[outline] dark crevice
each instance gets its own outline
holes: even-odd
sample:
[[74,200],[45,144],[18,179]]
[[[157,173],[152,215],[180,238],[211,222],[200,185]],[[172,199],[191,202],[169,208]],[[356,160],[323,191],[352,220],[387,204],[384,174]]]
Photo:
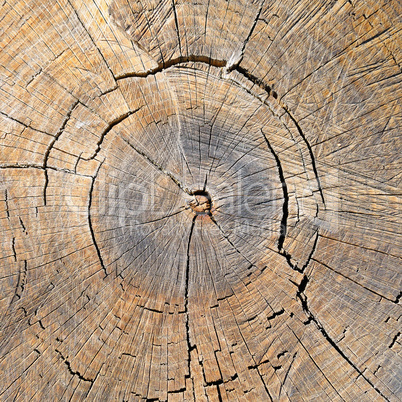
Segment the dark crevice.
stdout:
[[199,55],[191,55],[187,56],[181,56],[162,63],[156,67],[148,70],[144,72],[136,72],[126,73],[122,75],[116,77],[116,81],[123,79],[133,77],[147,77],[151,75],[154,75],[164,70],[177,65],[190,62],[194,62],[203,63],[214,67],[221,68],[226,67],[227,63],[225,60],[221,60],[213,59],[211,57]]
[[250,370],[253,369],[257,369],[258,367],[262,365],[270,362],[269,359],[264,359],[266,360],[263,360],[253,365],[250,365],[246,367]]
[[296,297],[300,302],[302,306],[303,312],[307,315],[309,324],[312,321],[320,332],[327,341],[346,362],[375,390],[381,397],[388,401],[388,399],[384,395],[363,373],[345,354],[340,348],[337,344],[329,335],[323,326],[313,314],[309,309],[307,301],[307,297],[304,293],[305,290],[309,281],[308,277],[305,274],[303,278],[298,287]]
[[60,351],[56,349],[55,351],[60,357],[63,361],[67,367],[71,375],[77,375],[77,376],[80,380],[93,383],[94,381],[94,379],[86,378],[78,371],[74,371],[71,367],[71,363],[64,357]]
[[218,400],[219,402],[223,402],[223,401],[219,385],[216,385],[217,392],[218,396]]
[[279,359],[283,356],[285,356],[288,352],[289,351],[285,350],[283,351],[278,354],[277,355],[277,359]]
[[[382,31],[377,33],[373,36],[363,41],[355,47],[357,48],[361,46],[363,46],[372,41],[378,38],[382,35],[388,31],[389,31],[390,28],[387,28],[383,30]],[[382,44],[382,41],[379,42]]]
[[188,362],[187,360],[188,368],[188,374],[185,378],[191,378],[191,351],[195,349],[195,345],[191,345],[190,337],[189,314],[189,310],[188,306],[189,302],[189,285],[190,263],[190,246],[196,220],[196,216],[194,216],[191,224],[190,231],[188,239],[187,252],[186,251],[187,259],[186,263],[185,280],[185,290],[184,294],[185,298],[184,304],[185,322],[186,334],[186,338],[188,353]]
[[1,111],[0,110],[0,115],[2,115],[8,119],[9,119],[21,125],[26,128],[28,128],[32,130],[46,135],[50,136],[53,135],[49,133],[42,130],[41,130],[34,128],[27,124],[13,117],[12,117]]
[[45,182],[44,180],[43,197],[43,203],[45,207],[47,204],[47,190],[49,182],[48,172],[46,168],[45,168],[44,172]]
[[229,73],[234,70],[238,68],[243,59],[244,55],[245,48],[251,37],[255,29],[260,16],[262,11],[263,5],[264,2],[262,2],[255,18],[253,22],[253,24],[246,38],[243,43],[239,57],[237,61],[232,65],[228,66],[227,71]]
[[376,375],[379,370],[381,367],[381,365],[378,365],[376,369],[374,370],[373,375]]
[[184,393],[186,391],[186,387],[181,387],[183,388],[180,388],[176,390],[172,390],[167,392],[169,394],[175,394]]
[[398,304],[402,296],[402,291],[401,291],[393,302],[396,304]]
[[127,112],[110,122],[104,131],[101,133],[99,141],[97,142],[97,146],[93,154],[88,158],[80,158],[83,160],[88,161],[93,159],[97,156],[101,149],[102,144],[106,136],[113,128],[131,115],[137,112],[141,109],[141,107],[131,111]]
[[44,205],[47,206],[47,189],[49,181],[47,167],[48,169],[48,161],[50,154],[51,150],[53,149],[54,145],[64,131],[68,122],[69,121],[74,110],[80,102],[76,100],[69,109],[61,126],[57,132],[54,136],[45,153],[44,158],[43,167],[45,175],[45,181],[43,195],[44,201]]
[[390,345],[389,346],[390,349],[394,346],[398,339],[398,338],[401,334],[401,332],[398,332],[394,337]]
[[9,221],[10,217],[9,207],[8,200],[8,191],[9,190],[5,189],[5,199],[6,215],[6,216]]
[[262,362],[257,365],[251,366],[248,367],[248,369],[256,370],[256,372],[260,378],[261,382],[263,385],[265,391],[269,399],[269,401],[273,402],[273,399],[268,389],[267,385],[264,380],[259,368],[259,364],[260,365],[264,363]]
[[316,248],[318,241],[319,236],[318,231],[318,230],[314,233],[316,233],[316,236],[313,245],[312,249],[306,261],[300,270],[301,273],[304,273],[305,270],[309,264],[316,250]]
[[13,237],[12,242],[12,250],[15,263],[17,261],[17,257],[16,253],[15,244],[16,241],[15,237]]
[[19,217],[19,221],[24,233],[26,233],[26,228],[21,218],[22,217]]
[[145,158],[148,162],[161,172],[166,175],[183,191],[189,195],[193,195],[193,192],[191,191],[185,186],[170,172],[166,170],[154,160],[146,154],[137,148],[128,141],[124,140],[128,145],[140,155]]
[[234,70],[238,72],[245,77],[251,82],[256,85],[262,89],[269,95],[271,94],[272,88],[268,85],[263,82],[263,81],[252,74],[246,69],[240,66],[235,66]]
[[283,211],[280,230],[280,236],[278,242],[278,251],[285,253],[283,249],[283,245],[286,237],[287,231],[287,222],[289,211],[288,213],[289,198],[287,186],[284,175],[283,169],[280,160],[263,131],[261,129],[261,133],[264,138],[266,143],[276,162],[279,176],[282,186],[284,200],[283,203],[283,208],[282,206]]
[[128,356],[134,358],[138,357],[137,356],[127,352],[123,353],[120,355],[121,356],[117,358],[122,359],[123,356]]
[[156,313],[161,314],[163,314],[163,311],[151,308],[150,308],[143,306],[138,306],[145,310]]
[[176,31],[178,40],[179,50],[180,54],[182,54],[181,40],[180,37],[179,27],[177,13],[175,5],[175,0],[171,0],[172,2],[172,7],[174,16]]
[[210,382],[205,381],[206,386],[216,386],[220,385],[224,383],[222,379],[218,379],[220,380],[208,381]]
[[298,286],[298,294],[300,294],[304,292],[307,286],[309,280],[307,276],[305,274],[302,279],[302,280]]
[[284,314],[285,311],[282,307],[282,309],[276,312],[274,310],[273,314],[267,317],[267,320],[272,320],[281,315]]
[[27,270],[27,262],[28,261],[24,260],[24,264],[22,269],[20,268],[18,273],[18,277],[17,286],[16,286],[14,295],[10,304],[14,303],[17,299],[21,299],[22,294],[24,291],[26,282]]
[[92,241],[95,247],[98,257],[100,263],[103,270],[105,274],[105,279],[108,275],[107,271],[103,260],[101,254],[99,247],[96,241],[95,235],[92,224],[91,217],[91,216],[92,194],[96,177],[103,162],[99,165],[99,166],[94,177],[92,178],[91,185],[88,197],[88,223],[92,239]]
[[306,145],[310,155],[312,166],[317,182],[318,188],[320,193],[321,199],[325,207],[325,201],[322,189],[321,184],[316,165],[315,157],[310,144],[307,140],[300,126],[296,120],[290,112],[287,107],[283,107],[283,109],[294,123],[299,133]]

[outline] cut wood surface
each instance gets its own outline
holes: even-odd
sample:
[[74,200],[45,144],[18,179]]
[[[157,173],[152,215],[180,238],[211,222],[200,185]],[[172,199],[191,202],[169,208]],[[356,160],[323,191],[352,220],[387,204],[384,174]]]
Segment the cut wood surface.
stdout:
[[127,401],[402,401],[401,270],[401,93],[401,1],[183,0],[4,0],[0,12],[0,401],[110,400]]

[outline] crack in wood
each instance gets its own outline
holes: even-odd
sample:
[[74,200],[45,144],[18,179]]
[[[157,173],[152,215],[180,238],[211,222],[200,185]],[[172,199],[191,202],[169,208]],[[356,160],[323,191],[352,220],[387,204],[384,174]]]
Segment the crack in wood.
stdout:
[[20,218],[22,217],[18,217],[19,219],[20,224],[22,228],[23,232],[27,234],[25,225],[24,224],[22,219]]
[[[298,286],[296,297],[300,302],[302,306],[303,311],[307,315],[308,321],[304,324],[308,324],[313,321],[316,327],[325,339],[344,360],[367,382],[379,395],[387,401],[390,400],[382,393],[380,389],[373,384],[368,377],[364,375],[363,371],[358,368],[357,365],[352,362],[350,358],[345,355],[345,354],[333,339],[329,335],[323,326],[313,314],[309,308],[307,301],[307,297],[304,293],[305,290],[309,281],[309,279],[305,274],[301,282]],[[306,351],[314,363],[321,372],[323,372],[318,365],[310,355],[307,349],[305,348],[300,339],[290,327],[288,327],[294,334],[300,343]],[[323,373],[325,377],[337,394],[343,399],[335,388],[332,384]]]
[[322,189],[320,180],[319,175],[317,170],[315,157],[311,146],[301,128],[299,124],[290,111],[285,105],[283,108],[295,125],[299,133],[306,145],[310,156],[312,167],[312,168],[314,172],[322,202],[323,202],[325,208],[325,201]]
[[391,299],[388,297],[384,295],[377,292],[377,291],[373,290],[350,277],[337,270],[336,270],[323,262],[315,258],[312,258],[312,260],[330,270],[335,273],[352,282],[371,293],[376,295],[380,297],[393,303],[398,304],[400,297],[400,295],[397,296],[395,300]]
[[178,18],[176,9],[175,0],[171,0],[173,13],[175,22],[175,26],[178,40],[179,50],[180,54],[182,54],[182,49],[180,35],[179,29]]
[[130,116],[142,109],[142,106],[132,111],[127,112],[118,117],[109,123],[105,130],[101,133],[99,141],[97,143],[96,148],[92,155],[90,157],[86,158],[77,158],[87,161],[94,160],[99,153],[104,140],[107,134],[117,125]]
[[16,238],[14,237],[13,236],[11,244],[14,260],[16,263],[17,261],[17,256],[15,246]]
[[35,169],[44,171],[49,170],[70,174],[77,175],[75,176],[85,177],[89,178],[94,176],[78,173],[76,171],[64,168],[55,167],[53,166],[47,166],[46,170],[43,166],[44,165],[26,164],[7,164],[3,165],[0,165],[0,169]]
[[191,373],[191,351],[197,346],[191,345],[190,336],[189,313],[189,284],[190,278],[189,280],[190,272],[190,249],[191,241],[194,229],[197,216],[194,216],[192,220],[189,234],[186,255],[186,265],[184,283],[185,287],[184,292],[184,309],[185,319],[186,339],[188,354],[187,366],[188,373],[184,378],[192,378]]
[[4,193],[5,201],[4,199],[6,210],[6,216],[9,221],[10,219],[10,213],[8,199],[8,190],[6,189],[5,188]]
[[37,129],[30,126],[20,120],[17,119],[1,111],[0,110],[0,115],[1,115],[21,125],[25,128],[28,128],[39,133],[47,135],[53,135],[49,133],[42,130]]
[[144,152],[140,150],[128,141],[124,139],[125,142],[135,151],[140,155],[146,159],[150,164],[165,175],[169,177],[182,191],[189,195],[193,195],[193,192],[189,189],[178,179],[170,172],[166,170],[158,163]]
[[281,181],[283,194],[283,199],[282,216],[280,230],[280,235],[278,241],[278,251],[284,253],[283,245],[286,237],[287,231],[287,221],[289,213],[288,209],[289,207],[289,197],[288,190],[281,162],[277,154],[274,150],[265,134],[260,130],[263,137],[268,147],[276,162],[280,181]]
[[264,3],[264,0],[263,0],[260,5],[259,9],[256,16],[254,20],[251,28],[246,38],[243,43],[240,53],[235,60],[234,59],[232,63],[227,62],[226,71],[228,73],[238,68],[242,61],[244,56],[244,52],[247,45],[256,27],[258,21],[261,14]]
[[159,64],[157,67],[148,70],[144,72],[133,72],[125,73],[116,77],[116,81],[132,77],[145,78],[149,76],[154,75],[172,67],[189,62],[193,62],[206,64],[215,67],[221,68],[226,67],[227,61],[223,60],[213,59],[208,56],[190,55],[188,56],[181,56]]
[[389,345],[389,349],[393,348],[393,347],[398,340],[398,339],[401,334],[401,332],[398,332],[394,337],[392,340],[391,344]]
[[64,131],[68,122],[70,119],[73,112],[77,106],[81,102],[77,99],[71,106],[66,115],[66,116],[59,129],[54,136],[53,140],[50,143],[44,155],[44,160],[42,168],[44,169],[45,179],[43,194],[44,206],[48,205],[47,204],[47,191],[49,180],[48,173],[47,168],[48,170],[48,161],[50,154],[51,150],[53,149],[54,145],[60,137]]
[[[292,357],[292,359],[287,370],[283,379],[281,382],[280,389],[279,388],[278,398],[281,396],[283,388],[284,388],[286,380],[287,380],[288,376],[297,355],[297,352],[295,352]],[[279,358],[280,354],[279,356],[278,354],[278,360]]]
[[[85,20],[83,18],[81,21],[77,10],[75,10],[72,4],[75,2],[68,0],[68,4],[72,7],[78,20],[85,31],[84,33],[80,28],[79,32],[84,35],[88,35],[111,73],[113,78],[118,80],[130,77],[147,77],[151,75],[154,75],[176,65],[179,68],[183,63],[203,63],[217,68],[221,68],[218,78],[230,80],[258,99],[260,98],[252,92],[255,90],[260,92],[258,88],[253,88],[252,91],[244,87],[241,83],[236,82],[236,78],[233,78],[235,76],[235,72],[239,74],[237,75],[238,78],[244,77],[246,80],[248,80],[247,87],[250,84],[253,84],[264,90],[267,95],[278,101],[278,103],[283,108],[275,114],[271,109],[271,112],[274,114],[274,116],[280,118],[281,116],[289,117],[285,122],[281,120],[282,123],[286,128],[290,134],[291,130],[296,134],[295,136],[292,135],[292,140],[294,140],[298,146],[299,142],[302,147],[305,142],[310,158],[308,159],[307,152],[304,153],[306,157],[306,162],[303,155],[300,156],[303,158],[304,169],[307,175],[307,163],[309,168],[308,173],[313,179],[313,175],[310,173],[310,160],[311,159],[312,169],[318,185],[318,190],[325,208],[325,201],[319,174],[321,171],[318,173],[317,161],[312,150],[314,148],[316,150],[317,148],[314,148],[318,144],[315,142],[313,146],[311,146],[308,139],[311,137],[304,132],[304,125],[302,130],[302,126],[299,121],[297,121],[296,116],[294,116],[283,102],[280,101],[278,99],[278,95],[270,86],[242,66],[242,62],[246,47],[248,48],[248,44],[255,30],[262,11],[263,6],[262,2],[256,18],[252,20],[253,16],[250,19],[251,28],[245,41],[242,43],[240,54],[239,53],[234,54],[234,58],[231,58],[228,61],[225,60],[215,60],[206,56],[183,56],[161,63],[157,67],[141,73],[131,72],[123,74],[116,78],[114,76],[110,67],[107,62],[108,60],[106,58],[97,46],[93,37],[90,34],[84,25]],[[327,343],[331,345],[332,348],[334,348],[337,353],[335,355],[337,356],[340,355],[342,358],[341,360],[339,357],[338,361],[344,360],[358,373],[357,378],[361,376],[373,387],[378,394],[385,398],[381,391],[375,387],[375,385],[370,382],[370,380],[365,373],[365,369],[361,371],[359,367],[353,363],[352,358],[355,359],[354,355],[352,353],[354,353],[352,349],[346,352],[353,357],[350,358],[338,347],[339,339],[336,341],[330,338],[330,335],[326,332],[326,330],[319,320],[310,309],[309,303],[311,299],[307,300],[306,289],[308,286],[310,278],[304,273],[312,260],[318,264],[323,264],[313,257],[319,242],[318,241],[319,238],[319,228],[317,228],[306,243],[310,246],[310,242],[314,244],[303,266],[300,267],[296,263],[293,262],[292,255],[283,248],[286,240],[287,232],[291,230],[290,224],[288,225],[289,216],[291,213],[289,210],[289,191],[288,190],[287,183],[285,182],[285,172],[282,170],[280,154],[276,154],[268,140],[269,137],[267,137],[263,134],[269,149],[270,148],[271,152],[273,154],[277,166],[279,177],[282,184],[283,194],[282,217],[278,245],[279,254],[286,258],[287,262],[292,269],[304,275],[299,283],[291,281],[297,287],[297,291],[296,291],[296,301],[301,304],[301,306],[304,313],[307,316],[307,321],[305,321],[306,326],[312,323],[316,324],[310,327],[304,327],[301,325],[301,329],[308,329],[309,328],[314,329],[315,326],[320,332],[319,337],[323,336]],[[316,367],[317,370],[315,370],[312,364],[309,365],[309,368],[314,376],[318,374],[319,376],[321,372],[332,388],[334,388],[337,394],[342,399],[341,395],[330,382],[332,378],[329,374],[328,379],[324,373],[323,370],[330,372],[330,367],[322,365],[321,361],[315,361],[308,351],[311,351],[311,347],[308,347],[302,344],[303,336],[299,336],[299,339],[294,331],[289,328],[289,331],[292,331],[299,343],[300,346],[299,349],[295,352],[294,349],[285,350],[282,347],[272,351],[273,355],[276,355],[277,359],[283,358],[280,362],[280,364],[274,366],[271,364],[272,368],[269,367],[270,370],[277,373],[272,373],[279,378],[279,375],[282,379],[280,379],[279,395],[273,395],[272,398],[267,388],[267,383],[269,385],[265,368],[262,367],[260,371],[259,366],[270,361],[265,358],[263,361],[264,355],[260,358],[261,361],[257,364],[248,366],[248,370],[256,370],[266,390],[269,399],[272,400],[273,397],[282,397],[285,398],[285,395],[291,386],[289,384],[291,380],[295,380],[302,370],[302,367],[300,364],[295,364],[296,356],[298,357],[297,363],[299,363],[299,361],[301,359],[300,354],[302,351],[300,347],[303,348]],[[192,338],[190,338],[189,307],[192,307],[193,300],[191,299],[191,303],[189,306],[190,301],[190,286],[194,285],[191,280],[193,280],[191,275],[190,264],[192,260],[190,261],[190,257],[192,258],[192,252],[194,251],[190,249],[192,245],[191,241],[194,242],[194,232],[195,229],[196,215],[191,223],[186,251],[186,263],[184,268],[184,264],[182,268],[184,271],[184,279],[182,280],[182,284],[184,283],[184,311],[179,311],[177,314],[186,314],[184,319],[186,342],[180,343],[182,350],[185,350],[186,347],[184,343],[186,343],[188,352],[188,372],[185,374],[185,386],[183,387],[180,385],[180,388],[173,391],[166,391],[164,397],[166,398],[166,395],[183,393],[188,390],[188,384],[191,384],[192,381],[193,386],[193,396],[195,400],[195,388],[194,378],[195,378],[194,367],[198,368],[194,362],[194,352],[192,357],[190,353],[197,347],[190,342],[196,340],[198,335],[192,331],[195,331],[195,323],[193,321],[191,324],[191,334],[194,335]],[[51,150],[54,148],[56,141],[58,141],[60,136],[68,125],[68,119],[71,117],[72,110],[70,109],[66,117],[67,119],[64,120],[62,125],[54,137],[46,152],[43,165],[18,165],[17,163],[15,165],[4,165],[4,166],[0,166],[0,169],[7,169],[8,168],[34,168],[35,169],[43,170],[45,175],[45,186],[44,186],[44,204],[47,202],[47,189],[49,184],[49,177],[47,176],[51,169],[59,172],[76,173],[78,163],[82,159],[79,155],[73,171],[70,171],[69,170],[48,166]],[[95,238],[95,229],[98,230],[98,227],[92,226],[95,223],[93,222],[94,213],[97,211],[91,210],[91,207],[93,207],[94,188],[99,170],[101,168],[102,162],[93,176],[82,175],[83,177],[91,177],[92,178],[88,196],[88,225],[92,237],[92,242],[98,255],[100,263],[105,273],[105,278],[108,274],[101,255],[101,252]],[[17,201],[15,199],[17,196],[13,191],[11,201],[9,200],[10,194],[7,193],[7,190],[5,190],[5,206],[6,206],[5,215],[9,222],[6,223],[10,226],[11,222],[16,222],[17,229],[20,231],[21,228],[18,229],[18,220],[19,220],[19,225],[22,227],[23,233],[26,233],[26,227],[31,228],[32,224],[31,216],[26,221],[25,216],[27,215],[20,215],[24,217],[26,224],[24,223],[18,213]],[[182,190],[188,195],[193,195],[194,193],[191,189],[187,189],[184,184],[174,175],[168,171],[156,161],[144,152],[138,149],[127,141],[130,146],[144,159],[141,162],[147,161],[162,173],[171,179]],[[204,378],[204,382],[202,385],[204,387],[204,392],[207,387],[216,387],[217,399],[222,401],[223,395],[221,395],[221,390],[224,390],[224,384],[238,378],[237,373],[234,375],[228,381],[223,381],[222,378],[223,378],[221,368],[218,363],[219,372],[221,376],[221,379],[207,382],[205,378],[207,367],[202,364],[202,361],[199,362],[202,370],[202,376],[200,376],[200,382],[202,382]],[[114,126],[121,122],[124,119],[136,111],[127,112],[109,123],[107,127],[101,134],[99,140],[96,145],[95,151],[90,150],[91,156],[89,158],[83,160],[90,160],[96,158],[100,152],[106,136],[110,132]],[[237,253],[252,265],[250,267],[254,267],[243,253],[241,250],[244,250],[243,248],[238,249],[236,246],[239,244],[236,239],[235,243],[232,242],[232,231],[228,235],[218,223],[218,221],[212,217],[211,219],[220,230],[217,232],[222,234],[222,236],[218,236],[223,244],[226,240],[236,252],[236,253],[230,252],[237,261],[239,258],[236,254]],[[18,279],[17,280],[14,297],[20,299],[24,291],[27,273],[27,261],[24,261],[24,265],[19,266]],[[57,349],[56,352],[58,353],[71,374],[84,381],[92,382],[89,391],[86,393],[87,396],[91,389],[96,379],[90,379],[85,374],[87,372],[81,373],[73,370],[70,362]],[[396,346],[399,347],[401,331],[395,334],[396,331],[393,326],[393,329],[386,333],[386,342],[385,347],[391,349]],[[22,237],[12,237],[11,249],[12,249],[12,255],[8,255],[9,259],[12,260],[12,255],[14,255],[14,260],[21,264],[22,262],[17,259],[17,251],[20,253],[24,245],[23,242],[19,242]],[[358,283],[345,275],[324,264],[329,269],[336,273],[350,280],[363,288],[368,290],[382,298],[397,304],[399,304],[402,292],[398,294],[394,300],[387,298],[376,292],[373,291]],[[181,36],[178,27],[182,27],[179,25],[179,18],[181,15],[177,15],[175,0],[171,0],[174,14],[174,21],[176,26],[177,39],[179,40],[179,48],[181,53],[184,49],[182,49]],[[253,347],[245,342],[249,339],[239,324],[239,322],[236,323],[247,350],[245,354],[249,353],[253,360],[256,354],[252,353]],[[39,261],[38,266],[35,266],[32,269],[36,269],[45,266],[50,266],[61,259],[60,258],[54,258],[54,256],[52,255],[44,261]],[[275,309],[272,309],[273,312],[270,316],[266,317],[268,321],[275,319],[277,317],[285,313],[285,309],[282,308],[278,311],[279,306],[276,306]],[[248,388],[246,389],[243,387],[242,391],[247,395],[247,398],[253,398],[253,395],[251,393],[253,390],[256,390],[257,386],[251,385],[243,385]],[[156,308],[141,306],[138,302],[135,306],[158,314],[158,318],[161,318],[159,315],[165,312]],[[185,210],[185,207],[182,207],[183,209],[161,218],[151,219],[149,221],[140,224],[152,223],[157,221],[163,220],[169,217],[180,213]],[[151,368],[153,363],[154,351],[151,354],[152,364],[149,362],[149,370],[147,374],[145,374],[145,368],[144,368],[144,377],[143,380],[146,381],[148,376],[151,379],[151,375],[155,373]],[[138,397],[149,401],[159,400],[159,398],[146,398],[141,394],[141,391],[132,392],[131,397],[136,398]],[[247,317],[252,317],[243,321],[249,324],[252,323],[253,324],[257,323],[254,321],[259,316],[253,311]],[[386,32],[386,30],[360,43],[359,46],[364,46]],[[32,129],[30,126],[8,116],[3,113],[0,113],[8,118],[22,125],[24,128],[30,127],[32,130],[42,133],[43,131]],[[35,67],[35,72],[26,85],[29,86],[42,71],[41,67],[38,73]],[[296,196],[296,204],[297,204],[297,223],[299,223],[301,215],[302,216],[301,210],[299,205],[299,201]],[[20,308],[24,312],[25,317],[31,315],[32,307],[26,309],[23,307]],[[372,363],[372,367],[377,367],[373,374],[376,375],[382,366],[385,371],[386,367]],[[283,316],[282,319],[278,319],[278,333],[282,330],[279,328],[279,325],[282,325],[282,321],[286,321],[286,317]],[[237,299],[237,293],[220,298],[218,301],[233,297]],[[115,90],[119,86],[115,80],[116,86],[101,93],[104,94]],[[46,214],[39,215],[38,207],[35,207],[36,210],[36,218],[45,218]],[[304,22],[302,18],[292,20],[292,24],[298,24]],[[392,255],[380,250],[370,249],[381,254],[382,256]],[[11,236],[7,238],[7,249],[8,249],[8,254],[10,254],[10,245]],[[221,348],[220,341],[223,339],[219,339],[219,336],[224,336],[224,335],[218,335],[215,328],[216,323],[214,323],[216,337]],[[340,172],[342,169],[337,166],[330,166],[330,164],[324,164],[325,162],[322,162],[323,166],[330,167],[339,169]],[[381,385],[384,377],[382,370],[380,374],[382,375],[378,376],[378,380]],[[349,49],[346,47],[342,52],[331,57],[331,61],[334,60],[334,57],[338,57],[338,55],[347,52],[346,49]],[[26,395],[19,396],[19,388],[15,394],[11,396],[16,398],[18,396],[20,398],[26,397]],[[371,218],[380,218],[382,216],[380,213],[370,215]],[[103,323],[99,326],[103,330],[109,327],[107,323]],[[32,320],[32,325],[38,321],[40,328],[45,329],[41,320],[34,322]],[[246,381],[239,370],[241,381],[238,382],[244,384]],[[90,300],[89,296],[82,291],[80,297],[85,299],[85,296]],[[35,348],[33,352],[40,355],[41,353],[39,349],[41,347]],[[232,396],[229,393],[232,389],[225,389],[229,397],[234,397],[234,394]],[[111,351],[107,356],[108,359],[110,357],[110,361],[112,361],[113,356]],[[178,378],[177,375],[169,373],[169,377]],[[170,340],[171,342],[167,341],[168,344],[177,344],[171,338]],[[297,390],[297,383],[295,382],[291,385],[295,387],[292,389]],[[186,395],[176,395],[177,398],[186,398]],[[286,127],[286,122],[291,121],[291,127]],[[386,59],[388,64],[393,64],[389,59],[388,55]],[[37,331],[37,326],[29,329],[32,331]],[[120,359],[124,355],[137,357],[128,353],[120,356]],[[225,74],[233,73],[231,77],[225,77]],[[316,205],[317,208],[315,218],[318,217],[318,204]],[[125,394],[126,398],[130,393],[128,388]],[[358,246],[365,250],[370,248],[364,246]],[[78,355],[74,356],[74,360],[76,362],[78,361]],[[47,290],[48,293],[56,286],[52,284],[52,288]],[[231,347],[238,343],[232,340]],[[219,361],[216,352],[214,352],[216,361]],[[287,367],[285,363],[283,363],[286,359],[290,366]],[[321,68],[330,61],[320,66],[314,72]],[[359,172],[353,173],[352,169],[351,172],[357,176],[361,174]],[[219,307],[223,307],[224,303],[218,303]],[[72,14],[73,21],[77,25],[77,22]],[[268,24],[270,23],[267,18],[266,23],[267,23],[267,30],[269,27]],[[50,247],[53,247],[54,242],[53,237],[51,241],[52,244]],[[206,32],[207,22],[205,18],[205,32]],[[395,56],[390,52],[393,59],[396,62]],[[169,311],[168,314],[176,314],[176,312]],[[20,313],[17,318],[20,319],[20,323],[22,321]],[[183,316],[181,316],[181,325],[183,326]],[[258,381],[258,377],[256,375],[254,376],[255,373],[251,373]],[[91,320],[96,318],[95,314],[91,317]],[[39,339],[40,330],[38,330],[37,336]],[[353,213],[345,209],[345,213]],[[234,311],[232,310],[232,313],[237,321]],[[235,339],[241,343],[240,337]],[[25,172],[19,172],[22,177]],[[58,268],[56,268],[57,274],[60,274]],[[388,322],[391,319],[389,315],[388,319],[385,321]],[[388,325],[397,325],[392,323],[392,320]],[[113,314],[115,318],[119,318],[116,314]],[[235,303],[235,301],[231,299],[229,304],[232,302]],[[42,305],[48,302],[48,300],[45,300]],[[46,135],[53,135],[48,133],[43,132]],[[12,214],[12,218],[16,218],[11,220],[10,213]],[[169,12],[169,18],[171,17],[171,11]],[[367,19],[367,17],[363,14],[363,18]],[[160,18],[168,18],[161,15]],[[286,115],[282,115],[282,109]],[[297,374],[294,374],[296,370],[299,370]],[[216,391],[210,388],[208,391]],[[100,68],[104,70],[103,66],[100,65]],[[290,313],[289,316],[292,317],[293,313]],[[390,354],[392,355],[394,351],[390,351]],[[208,14],[208,7],[205,13]],[[57,336],[56,341],[59,341],[59,338]],[[133,344],[136,339],[133,337]],[[296,321],[291,321],[293,325]],[[150,390],[150,386],[148,385],[148,391]],[[181,370],[180,375],[184,374]],[[156,38],[159,44],[159,38]],[[395,66],[392,65],[392,68],[395,69]],[[300,152],[303,150],[300,146]],[[181,292],[183,291],[183,287],[181,287]],[[32,349],[29,350],[30,353],[32,353]],[[42,378],[42,376],[40,372],[39,376]],[[353,3],[349,0],[350,5]],[[316,198],[318,201],[318,193]],[[12,206],[12,210],[10,210],[10,206]],[[69,255],[72,255],[73,253],[72,251]],[[49,303],[49,311],[51,306]],[[217,310],[213,310],[216,314]],[[125,332],[126,336],[129,332]],[[142,366],[138,368],[142,370]],[[275,16],[278,18],[280,17],[278,15]],[[150,24],[152,24],[152,21],[149,21]],[[273,248],[276,248],[276,243]],[[276,253],[278,252],[276,250],[273,250]],[[11,289],[11,294],[12,294],[13,289]],[[143,366],[148,369],[148,366]],[[45,70],[43,73],[47,74]],[[245,80],[241,79],[243,83]],[[313,189],[315,193],[317,190]],[[17,242],[18,247],[15,246]],[[142,305],[144,303],[142,298]],[[324,322],[326,326],[327,321]],[[87,10],[91,13],[90,9]],[[122,284],[123,290],[125,289]],[[86,303],[83,308],[85,309]],[[157,360],[158,356],[155,355]],[[262,390],[261,386],[258,387]],[[101,70],[98,73],[101,74]],[[363,177],[369,177],[369,175]],[[369,187],[371,184],[367,184]],[[41,238],[40,241],[44,241]],[[104,249],[102,248],[102,254]],[[267,248],[271,252],[270,248]],[[93,248],[90,251],[93,252]],[[184,250],[183,250],[183,256],[184,256]],[[246,252],[246,255],[250,255]],[[18,257],[20,257],[20,254],[18,254]],[[31,272],[31,266],[30,266],[30,272]],[[339,268],[336,265],[335,268]],[[388,314],[392,314],[388,311]],[[343,336],[345,336],[345,330]],[[13,337],[17,336],[13,334]],[[185,357],[185,351],[183,356]],[[142,372],[138,374],[142,375]],[[385,390],[386,382],[384,386]],[[253,10],[253,15],[254,15],[254,10]],[[163,60],[163,55],[162,55],[162,60]],[[343,212],[344,210],[338,212]],[[107,304],[105,308],[107,309]],[[150,316],[155,316],[152,314]],[[184,337],[181,338],[182,341]],[[154,341],[152,341],[152,346]],[[265,343],[263,344],[265,348]],[[342,392],[347,392],[342,390]],[[241,45],[241,42],[238,43]],[[384,44],[385,47],[388,47]],[[101,78],[101,75],[98,76]],[[240,74],[242,77],[239,77]],[[169,180],[166,180],[167,183]],[[251,257],[252,260],[254,257]],[[358,385],[355,386],[358,388]],[[156,391],[156,388],[153,391]],[[241,391],[238,392],[241,394]],[[208,395],[205,396],[208,398]],[[57,289],[53,293],[55,293]]]
[[17,284],[16,286],[14,295],[10,303],[9,307],[18,300],[20,300],[23,292],[24,292],[25,288],[27,273],[27,262],[25,259],[24,262],[22,269],[21,270],[21,266],[18,271],[18,277]]
[[55,351],[59,356],[63,362],[66,366],[69,372],[72,376],[76,375],[80,380],[93,383],[95,379],[88,378],[81,374],[78,370],[76,371],[72,369],[71,364],[63,355],[58,349],[55,349]]
[[108,273],[102,257],[101,254],[99,247],[96,240],[91,218],[92,195],[95,181],[98,173],[103,163],[103,160],[98,167],[95,176],[92,178],[91,185],[88,197],[88,223],[90,231],[93,244],[96,250],[97,255],[100,263],[105,275],[104,279],[109,275]]
[[98,47],[94,39],[87,29],[84,23],[81,19],[79,15],[77,10],[76,10],[71,2],[71,0],[67,0],[68,3],[72,9],[77,19],[87,34],[96,50],[108,69],[114,81],[116,81],[114,74],[105,57],[101,51]]

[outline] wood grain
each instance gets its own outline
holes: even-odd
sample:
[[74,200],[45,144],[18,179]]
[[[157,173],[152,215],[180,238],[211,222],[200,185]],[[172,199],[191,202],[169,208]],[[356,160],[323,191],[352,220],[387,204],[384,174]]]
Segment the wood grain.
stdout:
[[251,401],[401,401],[401,134],[401,4],[397,1],[353,1],[133,0],[5,0],[0,9],[0,374],[0,401],[50,400]]

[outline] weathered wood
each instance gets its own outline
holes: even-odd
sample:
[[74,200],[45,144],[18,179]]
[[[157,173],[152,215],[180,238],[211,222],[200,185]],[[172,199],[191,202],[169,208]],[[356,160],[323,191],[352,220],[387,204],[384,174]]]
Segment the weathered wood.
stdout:
[[400,1],[323,1],[157,0],[15,0],[4,2],[0,10],[0,214],[1,236],[0,271],[0,400],[11,400],[246,400],[344,400],[348,401],[401,400],[401,162],[401,40]]

